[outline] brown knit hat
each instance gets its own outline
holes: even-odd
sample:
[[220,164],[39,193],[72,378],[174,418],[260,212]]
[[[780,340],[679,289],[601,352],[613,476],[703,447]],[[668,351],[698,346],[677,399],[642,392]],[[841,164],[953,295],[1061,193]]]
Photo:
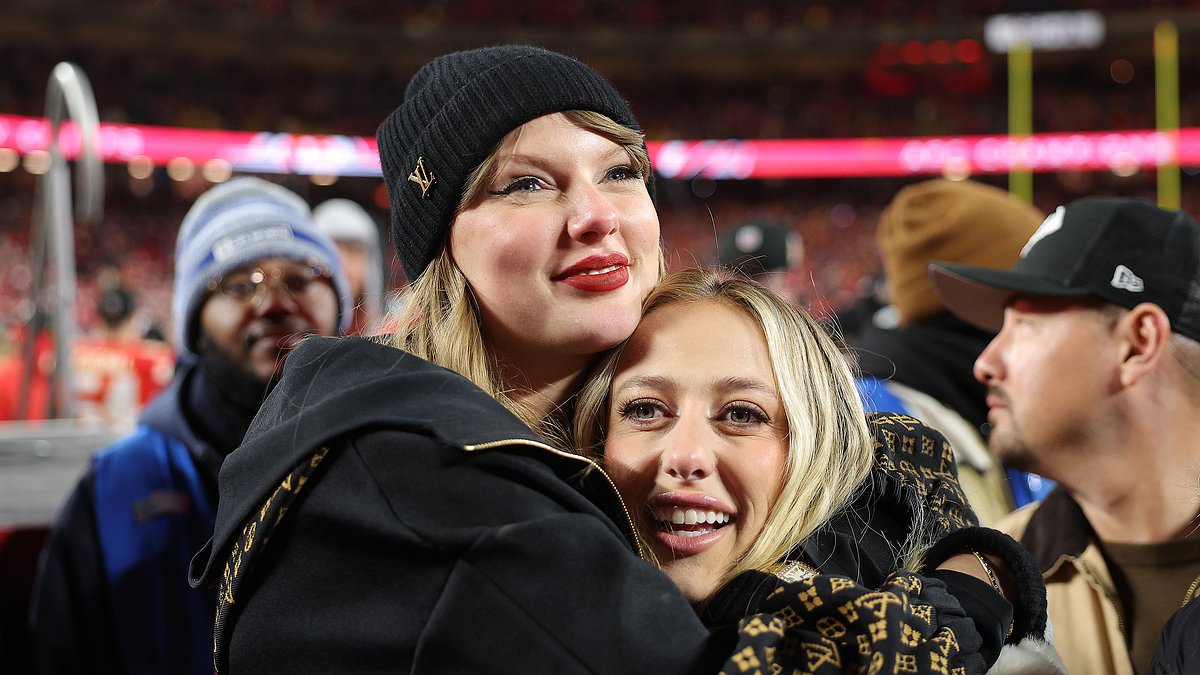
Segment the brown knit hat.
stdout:
[[877,239],[893,304],[898,309],[901,325],[945,311],[930,282],[928,268],[931,261],[946,261],[996,269],[1009,269],[1016,263],[1021,249],[1044,217],[1036,208],[1012,197],[1004,190],[974,182],[936,179],[909,186],[901,190],[880,216]]

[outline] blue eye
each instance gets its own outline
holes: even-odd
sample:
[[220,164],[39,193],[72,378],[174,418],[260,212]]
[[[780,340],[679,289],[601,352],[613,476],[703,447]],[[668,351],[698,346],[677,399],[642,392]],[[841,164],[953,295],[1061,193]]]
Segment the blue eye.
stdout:
[[535,177],[529,176],[525,176],[514,180],[494,194],[507,195],[520,192],[533,192],[543,189],[541,181]]
[[612,181],[643,180],[643,173],[640,171],[628,166],[618,166],[610,169],[607,175],[607,179]]

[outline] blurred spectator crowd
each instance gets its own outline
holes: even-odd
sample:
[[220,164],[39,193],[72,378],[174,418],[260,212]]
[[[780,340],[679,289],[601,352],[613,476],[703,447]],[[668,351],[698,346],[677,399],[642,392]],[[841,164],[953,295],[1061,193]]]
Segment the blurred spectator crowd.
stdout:
[[[803,30],[849,29],[880,23],[902,23],[907,26],[929,27],[985,18],[992,14],[1077,9],[1118,10],[1130,5],[1120,0],[1061,0],[1057,2],[984,0],[968,3],[943,0],[915,5],[897,0],[865,0],[853,3],[757,0],[732,4],[721,0],[661,0],[633,3],[616,0],[533,0],[521,3],[494,3],[481,0],[454,2],[447,0],[420,0],[398,3],[380,3],[369,0],[123,0],[118,3],[146,11],[264,17],[301,24],[322,22],[371,23],[422,23],[439,28],[514,28],[535,24],[562,29],[592,29],[617,28],[651,32],[672,29],[742,30],[751,33]],[[1141,5],[1146,8],[1193,6],[1197,3],[1151,0]]]
[[[79,62],[92,81],[102,121],[204,128],[369,135],[399,100],[409,73],[385,60],[325,62],[266,55],[249,59],[243,52],[176,48],[148,51],[145,45],[97,44],[66,32],[61,39],[0,42],[5,75],[0,78],[0,113],[41,115],[47,74],[60,59]],[[713,77],[623,65],[616,37],[602,63],[616,64],[613,80],[628,98],[651,139],[710,138],[812,138],[1005,133],[1007,112],[1003,57],[979,51],[974,62],[921,66],[891,62],[884,42],[873,56],[831,73],[802,67],[791,75],[725,72]],[[407,3],[317,0],[122,0],[113,9],[179,18],[217,16],[226,25],[267,20],[320,36],[348,26],[402,26],[408,36],[491,30],[500,37],[520,30],[583,31],[596,43],[606,34],[734,34],[753,44],[756,35],[809,34],[902,23],[915,32],[975,26],[993,12],[1033,10],[1035,3],[902,3],[892,0],[851,3],[752,1],[735,5],[709,0],[624,3],[607,0],[536,1],[516,4],[430,0]],[[786,274],[785,291],[823,316],[852,303],[880,272],[873,237],[880,208],[913,179],[849,179],[834,181],[661,181],[659,207],[671,267],[716,261],[719,233],[752,220],[781,224],[801,235],[803,260]],[[85,330],[94,324],[95,271],[108,264],[120,268],[123,283],[138,294],[137,322],[148,327],[169,325],[170,260],[176,230],[188,203],[210,185],[198,177],[188,184],[171,183],[160,171],[135,186],[123,166],[111,166],[103,223],[76,229],[80,321]],[[1040,132],[1154,127],[1154,76],[1148,40],[1116,71],[1111,50],[1090,60],[1038,59],[1034,93],[1034,128]],[[0,318],[13,323],[27,315],[31,270],[29,247],[34,179],[19,169],[0,176]],[[1037,176],[1034,200],[1043,212],[1083,194],[1109,193],[1154,198],[1153,175],[1070,174]],[[275,177],[316,203],[331,197],[348,197],[368,207],[382,229],[388,218],[375,180],[343,178],[331,187],[314,187],[304,176]],[[1184,72],[1181,125],[1200,125],[1200,87],[1189,86]],[[890,91],[871,76],[879,67],[903,78],[906,94]],[[1087,8],[1125,11],[1129,2],[1087,2]],[[394,284],[403,281],[387,250],[384,257]],[[1083,3],[1060,2],[1053,9],[1082,9]],[[632,51],[625,61],[645,62],[643,54]],[[1004,186],[1003,177],[984,179]]]

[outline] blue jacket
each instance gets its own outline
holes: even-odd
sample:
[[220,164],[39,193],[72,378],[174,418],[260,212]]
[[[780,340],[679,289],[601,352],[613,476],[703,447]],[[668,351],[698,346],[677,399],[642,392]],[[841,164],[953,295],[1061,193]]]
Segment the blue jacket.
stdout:
[[32,619],[35,661],[41,672],[210,673],[215,594],[191,589],[187,582],[188,561],[211,535],[216,507],[216,475],[224,454],[196,434],[188,404],[190,379],[199,376],[196,367],[184,366],[168,389],[154,399],[144,412],[135,431],[95,455],[91,465],[69,498],[49,540],[34,593]]

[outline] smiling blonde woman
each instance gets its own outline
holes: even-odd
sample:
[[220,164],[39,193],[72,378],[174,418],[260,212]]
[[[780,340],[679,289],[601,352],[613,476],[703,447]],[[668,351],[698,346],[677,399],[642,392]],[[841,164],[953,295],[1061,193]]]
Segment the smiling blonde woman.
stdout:
[[[603,463],[632,513],[641,541],[710,626],[736,625],[757,635],[769,632],[793,646],[805,628],[819,625],[826,639],[835,634],[849,647],[839,663],[920,663],[918,656],[878,636],[900,632],[912,637],[910,648],[920,643],[922,610],[872,613],[881,626],[854,625],[855,612],[825,614],[823,607],[856,607],[876,594],[846,578],[824,574],[841,552],[811,545],[817,531],[877,530],[873,537],[895,537],[880,563],[885,577],[873,583],[900,605],[930,601],[907,594],[922,587],[930,593],[939,581],[962,605],[984,638],[985,662],[997,658],[1010,625],[1005,617],[1015,596],[1004,584],[1021,585],[1030,597],[1017,601],[1021,636],[1032,634],[1028,625],[1044,621],[1044,602],[1034,597],[1042,587],[1024,552],[1009,539],[997,561],[974,550],[995,533],[977,527],[954,476],[953,452],[940,434],[911,418],[864,415],[849,366],[835,343],[809,316],[758,283],[705,270],[687,270],[667,277],[646,299],[640,324],[630,339],[603,359],[582,389],[575,419],[576,445]],[[754,657],[787,669],[805,660],[779,656],[778,644],[766,641]],[[838,570],[861,580],[868,563],[864,555]],[[928,575],[919,580],[895,569],[899,562]],[[750,630],[752,625],[771,625],[783,617],[777,631]],[[936,541],[926,565],[920,555]]]
[[[651,175],[637,122],[617,92],[591,68],[569,57],[533,47],[501,46],[444,55],[423,66],[408,84],[403,103],[379,128],[380,157],[391,200],[393,242],[413,286],[411,309],[390,344],[360,339],[306,341],[289,359],[282,379],[222,472],[220,505],[212,544],[193,561],[193,584],[219,584],[214,663],[218,672],[388,672],[678,673],[717,672],[737,653],[737,628],[709,630],[671,579],[646,561],[621,494],[600,467],[554,440],[590,367],[637,329],[643,301],[661,277],[662,257]],[[930,626],[954,626],[966,638],[976,630],[958,614]],[[946,656],[952,663],[983,660],[970,648]],[[931,651],[933,633],[920,637]]]
[[[605,464],[630,505],[634,505],[640,530],[665,570],[696,568],[677,539],[693,528],[657,516],[678,507],[687,508],[686,494],[701,507],[704,485],[721,482],[726,469],[757,455],[768,458],[739,472],[735,484],[756,494],[753,527],[746,512],[715,532],[737,529],[737,543],[726,542],[702,575],[704,582],[682,584],[690,601],[700,602],[742,571],[769,569],[846,504],[870,474],[874,444],[848,365],[832,339],[810,317],[756,284],[697,269],[670,276],[646,299],[643,323],[627,345],[607,357],[582,391],[576,417],[577,447],[602,450]],[[694,481],[678,467],[690,463],[704,466],[688,468],[703,474]],[[687,425],[694,419],[703,429],[689,436]],[[742,425],[719,417],[746,416]],[[638,413],[653,413],[652,419],[637,420]],[[662,494],[676,491],[675,500]]]

